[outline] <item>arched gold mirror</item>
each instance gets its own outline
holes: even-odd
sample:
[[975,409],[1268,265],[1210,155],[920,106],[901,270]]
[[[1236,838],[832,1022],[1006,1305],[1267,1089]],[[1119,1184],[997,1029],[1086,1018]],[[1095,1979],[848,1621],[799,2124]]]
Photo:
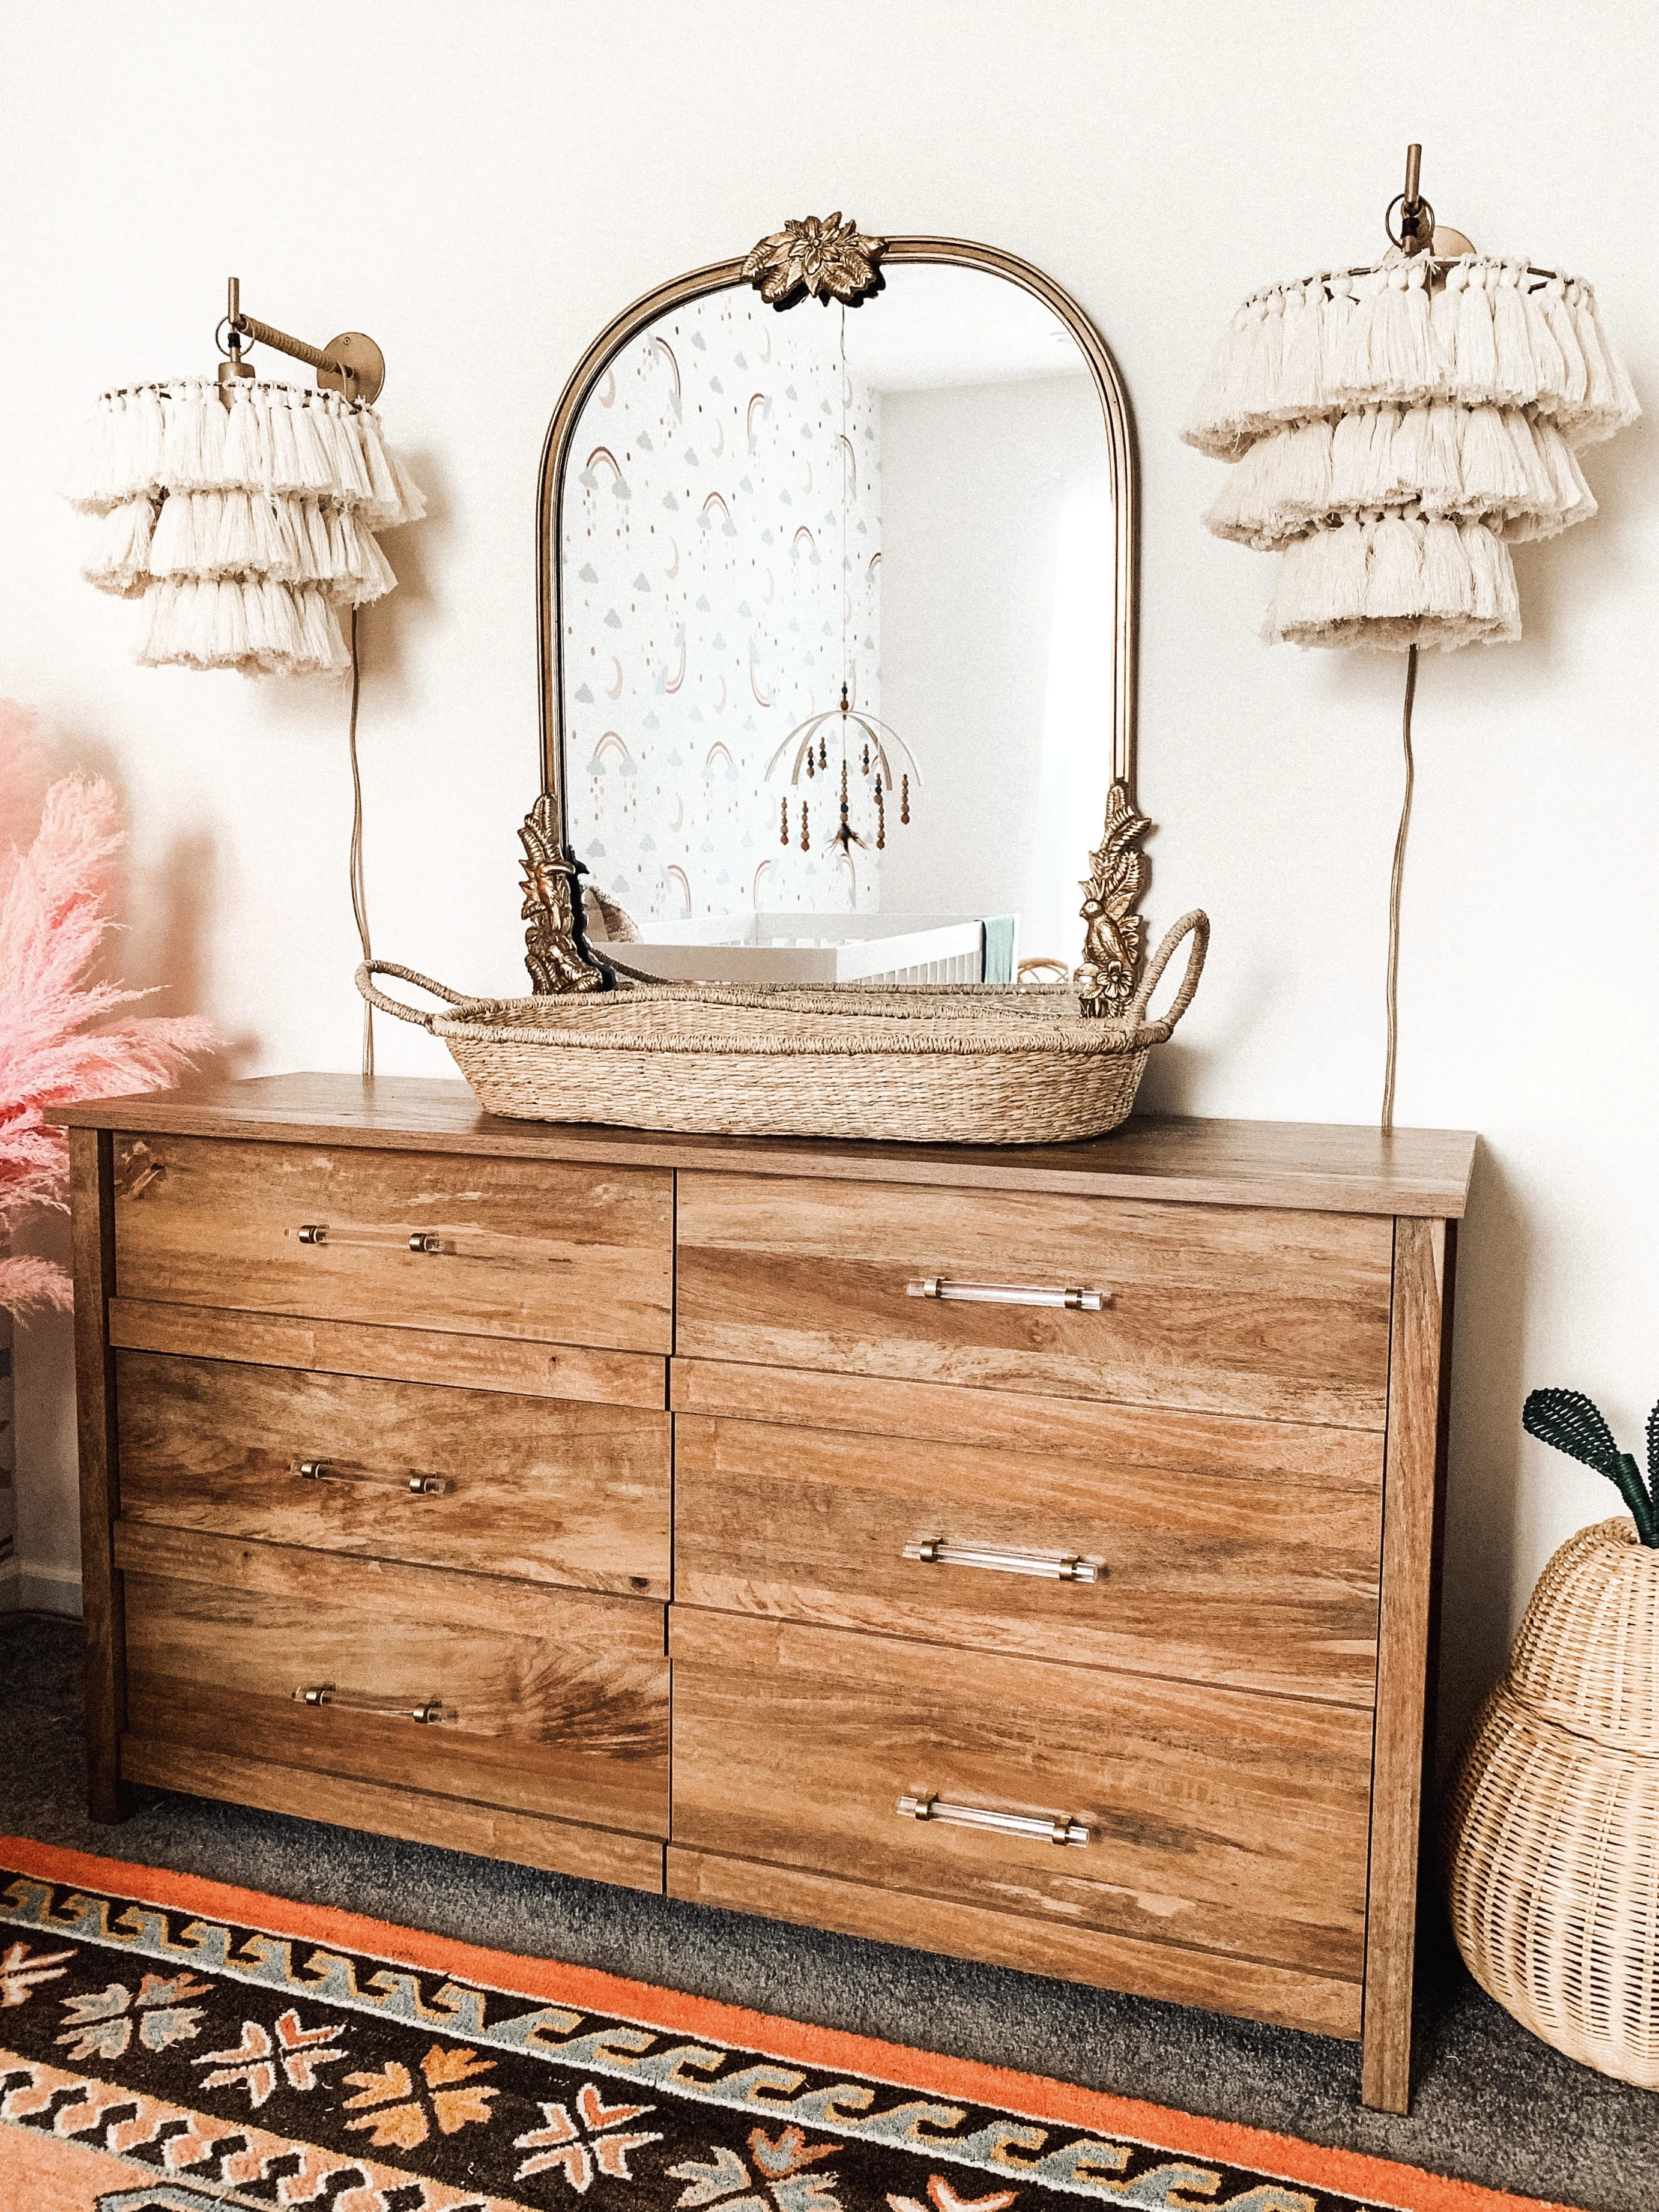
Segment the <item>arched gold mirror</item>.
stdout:
[[566,387],[546,435],[538,491],[538,588],[543,793],[523,828],[527,960],[536,992],[605,989],[617,975],[778,986],[1075,979],[1085,1012],[1115,1013],[1131,999],[1141,963],[1142,819],[1134,809],[1137,477],[1133,426],[1115,362],[1079,303],[1040,270],[990,246],[939,238],[871,239],[836,218],[789,224],[745,256],[673,278],[636,302],[596,337]]

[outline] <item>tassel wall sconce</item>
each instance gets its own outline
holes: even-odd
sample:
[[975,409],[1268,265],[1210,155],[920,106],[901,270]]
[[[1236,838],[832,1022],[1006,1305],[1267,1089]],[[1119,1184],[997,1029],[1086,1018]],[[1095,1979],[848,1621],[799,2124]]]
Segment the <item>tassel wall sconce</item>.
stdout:
[[[216,379],[185,378],[110,391],[99,399],[72,462],[64,495],[98,521],[98,542],[83,573],[98,589],[143,600],[146,622],[137,656],[142,664],[258,673],[350,674],[349,746],[354,801],[349,864],[350,896],[363,957],[372,957],[363,876],[362,789],[358,758],[358,609],[388,594],[398,580],[375,534],[422,518],[424,497],[386,441],[373,404],[385,383],[385,360],[372,339],[349,331],[316,349],[241,312],[239,280],[231,278]],[[258,343],[312,366],[316,388],[260,380],[242,356],[246,343]],[[374,1072],[372,1011],[366,1009],[362,1072]]]
[[[260,672],[343,672],[354,664],[338,616],[385,596],[397,582],[375,533],[421,518],[423,497],[386,445],[372,404],[384,381],[384,361],[372,340],[348,332],[316,349],[240,313],[238,280],[231,279],[223,361],[216,380],[186,378],[109,392],[100,399],[72,464],[65,495],[100,521],[98,542],[83,573],[98,589],[143,599],[146,623],[137,656],[142,663]],[[259,380],[241,356],[249,339],[294,356],[316,368],[314,389]]]
[[1282,556],[1263,635],[1306,646],[1364,646],[1406,652],[1405,792],[1391,882],[1383,1129],[1392,1128],[1396,1058],[1400,903],[1413,781],[1411,731],[1419,649],[1518,640],[1522,619],[1510,544],[1557,534],[1596,513],[1577,453],[1637,421],[1640,410],[1623,364],[1607,340],[1588,283],[1527,261],[1480,256],[1463,234],[1439,227],[1419,187],[1420,146],[1408,149],[1404,190],[1384,216],[1391,249],[1377,266],[1328,272],[1252,295],[1225,331],[1185,438],[1202,453],[1234,464],[1230,481],[1204,519],[1215,534]]

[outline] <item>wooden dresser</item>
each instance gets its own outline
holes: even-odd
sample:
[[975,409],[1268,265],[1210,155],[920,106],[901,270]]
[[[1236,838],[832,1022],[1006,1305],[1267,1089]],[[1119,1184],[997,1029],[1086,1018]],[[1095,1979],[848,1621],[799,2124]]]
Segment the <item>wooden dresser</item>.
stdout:
[[1365,2100],[1403,2110],[1408,2095],[1419,1818],[1448,1383],[1453,1242],[1474,1149],[1468,1134],[1145,1118],[1097,1142],[1027,1152],[663,1136],[490,1119],[459,1083],[297,1075],[71,1109],[92,1810],[118,1819],[132,1784],[155,1784],[1364,2041]]

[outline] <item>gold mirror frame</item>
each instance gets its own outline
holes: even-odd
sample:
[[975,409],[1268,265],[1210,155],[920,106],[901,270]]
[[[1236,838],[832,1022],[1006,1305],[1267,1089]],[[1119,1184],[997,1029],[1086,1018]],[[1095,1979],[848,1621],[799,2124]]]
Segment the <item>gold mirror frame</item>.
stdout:
[[568,844],[563,770],[562,502],[575,425],[589,395],[621,351],[665,312],[749,282],[781,313],[813,297],[855,304],[882,289],[882,266],[921,262],[976,269],[1016,283],[1048,307],[1072,333],[1085,359],[1103,410],[1109,448],[1115,527],[1112,654],[1113,766],[1104,830],[1084,884],[1085,959],[1073,979],[1085,1014],[1112,1015],[1128,1004],[1139,977],[1145,927],[1137,908],[1147,872],[1139,843],[1151,827],[1134,805],[1139,538],[1138,464],[1132,416],[1121,374],[1103,336],[1078,300],[1039,269],[997,248],[971,241],[929,235],[875,240],[835,216],[795,222],[759,242],[747,256],[709,264],[657,286],[619,314],[591,343],[566,385],[548,428],[540,464],[537,509],[538,660],[543,792],[520,830],[527,967],[536,994],[610,988],[617,978],[586,945],[578,884],[581,870]]

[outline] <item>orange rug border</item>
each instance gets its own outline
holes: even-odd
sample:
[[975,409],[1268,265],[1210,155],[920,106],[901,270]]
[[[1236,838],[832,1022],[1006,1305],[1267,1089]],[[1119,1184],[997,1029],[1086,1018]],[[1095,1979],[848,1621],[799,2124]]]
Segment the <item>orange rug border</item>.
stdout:
[[667,2032],[701,2033],[790,2063],[852,2074],[927,2094],[984,2104],[1034,2119],[1128,2138],[1150,2148],[1260,2171],[1271,2179],[1385,2200],[1397,2212],[1576,2212],[1556,2202],[1520,2197],[1383,2159],[1042,2077],[764,2014],[580,1966],[502,1952],[333,1908],[288,1900],[202,1877],[101,1856],[19,1837],[0,1836],[7,1870],[58,1882],[81,1884],[138,1901],[374,1956],[538,2002],[606,2013]]

